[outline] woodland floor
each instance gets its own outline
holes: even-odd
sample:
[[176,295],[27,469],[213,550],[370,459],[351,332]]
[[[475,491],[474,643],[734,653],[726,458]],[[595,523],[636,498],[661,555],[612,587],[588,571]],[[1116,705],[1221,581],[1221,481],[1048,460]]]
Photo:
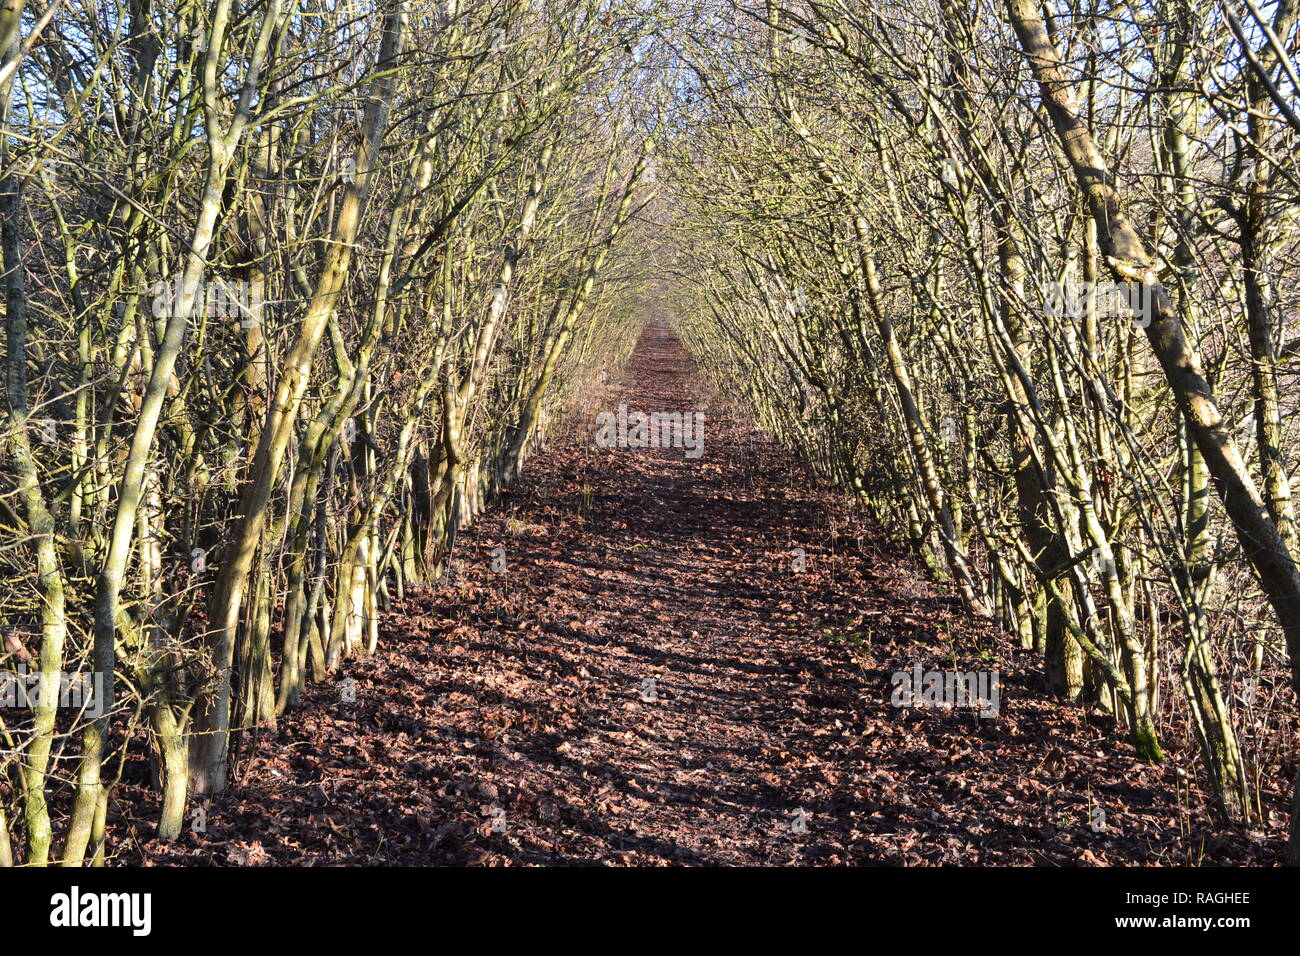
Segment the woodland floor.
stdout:
[[[1170,759],[1157,767],[1142,764],[1102,715],[1060,706],[1044,694],[1034,658],[992,627],[964,617],[954,597],[934,586],[862,516],[748,424],[709,404],[704,455],[688,460],[680,449],[601,450],[586,428],[535,453],[517,484],[459,538],[455,571],[444,584],[408,595],[384,616],[379,653],[345,665],[356,684],[356,702],[343,703],[333,680],[310,688],[301,708],[242,748],[232,789],[207,811],[207,829],[168,845],[151,839],[158,808],[140,773],[126,780],[110,812],[116,861],[131,864],[604,864],[976,864],[1271,863],[1279,859],[1286,817],[1281,792],[1265,792],[1265,825],[1217,833],[1189,780],[1197,776],[1189,749],[1169,740]],[[708,402],[669,328],[654,323],[604,403],[648,410],[697,409]],[[1000,669],[1000,716],[890,706],[890,674],[918,662],[935,669]],[[491,573],[491,551],[506,548],[506,573]],[[792,572],[791,550],[806,549],[807,571]],[[1097,805],[1105,809],[1105,830],[1090,827]]]

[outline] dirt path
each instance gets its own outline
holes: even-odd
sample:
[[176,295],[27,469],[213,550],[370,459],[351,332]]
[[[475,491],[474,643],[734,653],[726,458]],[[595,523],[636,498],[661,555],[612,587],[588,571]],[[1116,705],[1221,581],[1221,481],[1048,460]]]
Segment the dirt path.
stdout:
[[[682,449],[598,450],[586,432],[537,454],[514,489],[460,538],[455,580],[412,596],[385,619],[380,654],[346,666],[356,685],[356,703],[340,702],[336,684],[316,685],[300,710],[245,751],[233,793],[208,811],[207,830],[172,845],[142,844],[150,862],[277,863],[535,864],[1038,863],[1197,862],[1200,851],[1223,863],[1275,857],[1281,833],[1206,836],[1202,811],[1172,798],[1180,752],[1162,767],[1139,766],[1106,726],[1043,698],[1030,657],[990,628],[969,620],[839,497],[825,491],[784,453],[745,425],[709,408],[703,457],[688,459]],[[694,380],[679,345],[665,325],[651,325],[609,402],[647,411],[695,409]],[[918,661],[928,668],[1000,670],[1000,716],[892,707],[889,676]],[[792,549],[806,549],[807,570],[792,570]],[[504,548],[505,573],[491,571],[496,547]],[[144,833],[154,809],[136,806]]]

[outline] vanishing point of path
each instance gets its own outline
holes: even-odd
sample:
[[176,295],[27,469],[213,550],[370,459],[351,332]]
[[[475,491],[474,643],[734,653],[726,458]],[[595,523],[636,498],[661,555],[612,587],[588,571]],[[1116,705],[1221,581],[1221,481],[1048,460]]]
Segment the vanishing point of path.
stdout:
[[[651,323],[624,373],[575,428],[533,455],[516,486],[459,538],[454,573],[439,586],[414,592],[384,616],[379,654],[347,663],[344,675],[356,680],[356,702],[341,702],[337,680],[314,685],[298,711],[242,749],[232,790],[208,811],[206,832],[119,850],[124,862],[276,864],[908,864],[1196,862],[1199,849],[1226,863],[1275,857],[1277,839],[1241,832],[1209,837],[1201,808],[1173,797],[1181,750],[1159,768],[1137,764],[1103,718],[1056,705],[1042,693],[1032,657],[990,626],[970,620],[843,497],[827,491],[784,451],[709,398],[667,324]],[[918,661],[927,668],[1001,671],[999,717],[891,707],[890,674]],[[599,449],[592,440],[594,415],[623,403],[641,411],[706,411],[704,454],[688,459],[682,449]],[[141,814],[136,830],[147,834],[156,809],[139,786],[113,813]],[[491,569],[497,547],[504,548],[505,572]],[[803,573],[793,570],[795,548],[807,554]],[[1093,828],[1097,806],[1105,808],[1105,827]]]

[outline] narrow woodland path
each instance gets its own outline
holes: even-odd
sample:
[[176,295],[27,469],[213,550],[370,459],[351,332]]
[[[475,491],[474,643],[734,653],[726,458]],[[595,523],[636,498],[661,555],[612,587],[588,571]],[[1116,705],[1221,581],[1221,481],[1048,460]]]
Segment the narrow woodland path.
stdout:
[[[208,811],[206,832],[117,850],[123,861],[309,864],[718,864],[1199,862],[1201,852],[1222,863],[1275,858],[1280,834],[1211,834],[1198,799],[1174,795],[1184,747],[1158,768],[1138,764],[1104,721],[1046,699],[1026,653],[990,627],[971,621],[841,497],[826,491],[782,451],[748,426],[709,405],[704,456],[688,460],[681,449],[596,449],[587,423],[534,456],[517,485],[458,542],[456,572],[444,585],[412,595],[384,619],[380,654],[345,666],[356,683],[356,703],[341,703],[335,682],[313,686],[299,711],[243,747],[233,790]],[[690,365],[667,325],[649,325],[626,372],[601,400],[648,411],[701,408]],[[980,721],[973,714],[891,707],[890,674],[915,662],[934,668],[1001,669],[1001,716]],[[127,809],[143,839],[155,816],[145,787]],[[492,573],[492,549],[505,548],[506,572]],[[807,571],[792,571],[791,550],[806,549]],[[1105,809],[1105,828],[1091,827],[1097,805]]]

